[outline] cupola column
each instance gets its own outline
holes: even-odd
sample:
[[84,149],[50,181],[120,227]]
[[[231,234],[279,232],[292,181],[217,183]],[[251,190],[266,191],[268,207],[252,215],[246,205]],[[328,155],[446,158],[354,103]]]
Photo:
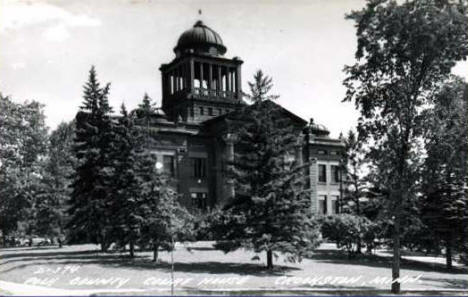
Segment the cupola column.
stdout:
[[239,64],[236,68],[236,76],[237,94],[237,98],[240,100],[242,96],[242,90],[241,84],[242,86],[241,77],[241,67]]
[[167,75],[163,73],[162,76],[162,90],[163,98],[166,98],[167,96]]
[[188,80],[190,93],[193,93],[194,85],[194,76],[195,78],[194,71],[194,60],[191,58],[190,57],[189,64],[189,78]]
[[172,73],[174,81],[174,92],[175,94],[178,90],[178,85],[177,72],[177,68],[176,68],[172,70]]
[[222,80],[221,67],[219,66],[217,67],[218,71],[217,75],[218,79],[217,87],[218,93],[217,95],[219,96],[221,95],[222,87]]
[[231,88],[231,92],[234,92],[235,91],[235,87],[234,76],[233,68],[230,67],[229,69],[230,77]]
[[208,88],[210,91],[213,87],[213,83],[212,76],[213,78],[212,71],[212,64],[210,63],[207,65],[209,66],[208,81]]
[[200,66],[200,70],[199,68],[200,74],[200,89],[203,89],[204,85],[203,87],[204,76],[203,69],[203,64],[201,61],[199,64]]
[[226,91],[229,92],[231,91],[231,79],[230,74],[229,67],[225,67],[226,73]]

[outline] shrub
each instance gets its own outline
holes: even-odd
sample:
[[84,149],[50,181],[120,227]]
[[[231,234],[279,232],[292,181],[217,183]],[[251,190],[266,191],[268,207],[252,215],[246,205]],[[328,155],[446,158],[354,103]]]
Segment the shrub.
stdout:
[[328,216],[322,219],[322,224],[321,228],[322,236],[336,243],[337,247],[346,251],[349,257],[352,257],[356,252],[354,249],[358,242],[363,241],[372,246],[373,243],[376,237],[374,224],[367,219],[367,218],[349,214],[340,214],[336,215]]
[[219,222],[222,214],[222,210],[218,208],[216,208],[207,213],[199,213],[195,215],[196,218],[194,222],[195,236],[196,240],[215,240],[219,239],[219,231],[223,232],[217,228],[220,224]]

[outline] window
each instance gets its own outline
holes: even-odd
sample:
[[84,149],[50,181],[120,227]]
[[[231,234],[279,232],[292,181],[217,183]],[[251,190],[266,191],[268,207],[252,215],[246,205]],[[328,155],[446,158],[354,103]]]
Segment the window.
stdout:
[[208,110],[208,114],[209,116],[213,116],[213,108],[209,107]]
[[319,174],[318,177],[318,181],[324,183],[328,182],[327,181],[326,174],[326,165],[322,164],[319,164],[318,167]]
[[207,208],[207,193],[191,193],[191,203],[194,208],[196,208],[204,210]]
[[202,107],[200,107],[199,111],[200,109],[200,115],[204,115],[204,108]]
[[191,108],[190,109],[190,117],[192,117],[193,119],[194,115],[194,111],[193,107]]
[[222,115],[222,110],[220,107],[218,110],[218,115]]
[[198,178],[202,178],[206,177],[206,159],[204,158],[192,158],[193,170],[193,177]]
[[339,183],[340,181],[340,171],[339,166],[333,165],[331,166],[332,174],[332,182],[335,183]]
[[327,214],[327,196],[325,195],[321,196],[319,196],[319,214]]
[[175,175],[175,169],[174,158],[173,156],[165,155],[163,157],[163,168],[165,173],[172,177],[176,176]]
[[331,210],[333,214],[338,214],[339,212],[339,205],[338,200],[339,202],[339,196],[333,196],[331,201],[332,205],[331,206]]
[[327,151],[325,150],[318,150],[317,154],[318,153],[320,155],[326,155],[327,153]]

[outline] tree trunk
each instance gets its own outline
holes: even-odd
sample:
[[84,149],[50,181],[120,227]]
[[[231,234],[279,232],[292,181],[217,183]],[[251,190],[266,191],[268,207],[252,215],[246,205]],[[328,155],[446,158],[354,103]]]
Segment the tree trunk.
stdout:
[[393,252],[392,275],[392,281],[391,292],[394,294],[399,294],[401,289],[399,280],[400,276],[400,210],[399,204],[397,207],[397,212],[395,216],[393,240]]
[[59,248],[62,248],[63,246],[62,241],[59,237],[57,240],[58,242]]
[[2,231],[2,246],[5,247],[6,247],[7,243],[7,235],[5,231],[3,229]]
[[450,270],[451,268],[452,270],[452,237],[450,231],[447,237],[446,244],[446,268]]
[[153,262],[157,262],[158,258],[158,246],[159,245],[155,244],[153,246]]
[[129,249],[130,257],[133,258],[134,256],[134,241],[132,240],[131,239],[129,245]]
[[105,242],[101,242],[101,251],[103,252],[107,252],[109,247],[109,244]]
[[272,250],[267,250],[267,269],[273,269],[273,255]]
[[[356,215],[358,216],[362,215],[360,213],[360,205],[359,196],[357,196],[356,198],[355,196],[356,210]],[[357,254],[361,254],[362,253],[361,251],[362,247],[361,238],[359,237],[357,241],[357,245],[356,252]],[[358,194],[358,184],[356,180],[355,186],[356,190],[356,194]]]

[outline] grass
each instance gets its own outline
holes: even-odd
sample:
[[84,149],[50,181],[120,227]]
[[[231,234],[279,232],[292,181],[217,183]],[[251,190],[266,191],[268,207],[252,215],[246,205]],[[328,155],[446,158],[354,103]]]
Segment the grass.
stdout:
[[[174,253],[175,278],[178,283],[175,288],[178,294],[184,292],[192,294],[220,294],[227,290],[233,292],[249,294],[271,295],[279,290],[293,294],[319,292],[324,294],[349,293],[362,295],[367,292],[373,295],[387,294],[391,284],[375,281],[391,277],[391,260],[389,256],[365,255],[351,260],[343,253],[330,244],[323,244],[310,259],[305,259],[300,263],[286,263],[281,257],[275,262],[276,268],[271,272],[265,268],[265,255],[260,255],[261,261],[250,260],[256,254],[242,249],[228,254],[213,249],[210,242],[196,242],[187,247],[179,246]],[[151,261],[152,252],[138,252],[135,258],[129,258],[127,254],[118,252],[102,253],[96,245],[77,245],[60,248],[13,248],[0,250],[0,280],[22,284],[23,283],[66,289],[136,289],[139,295],[151,292],[169,293],[171,274],[170,253],[160,251],[160,262],[156,263]],[[456,268],[451,271],[445,270],[444,266],[438,263],[403,259],[401,277],[410,277],[415,281],[402,284],[402,290],[412,291],[417,289],[419,294],[425,290],[438,292],[447,291],[454,293],[468,290],[468,271],[464,268]],[[331,282],[319,283],[311,280],[327,277],[355,277],[357,281],[350,283]],[[100,281],[100,283],[91,283],[91,281]]]

